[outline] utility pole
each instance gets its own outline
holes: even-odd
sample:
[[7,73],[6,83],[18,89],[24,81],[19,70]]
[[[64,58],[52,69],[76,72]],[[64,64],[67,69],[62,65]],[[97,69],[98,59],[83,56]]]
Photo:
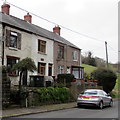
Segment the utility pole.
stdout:
[[106,63],[108,69],[108,55],[107,46],[107,42],[105,41],[106,54]]

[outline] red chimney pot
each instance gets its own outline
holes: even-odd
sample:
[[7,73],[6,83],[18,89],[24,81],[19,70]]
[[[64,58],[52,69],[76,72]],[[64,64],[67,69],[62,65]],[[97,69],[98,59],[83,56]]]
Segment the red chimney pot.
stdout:
[[60,35],[60,29],[61,29],[58,25],[53,28],[53,32],[59,35]]
[[27,15],[24,16],[24,20],[30,23],[32,23],[32,17],[28,12]]
[[5,3],[1,6],[1,11],[6,14],[9,15],[10,9],[10,5]]

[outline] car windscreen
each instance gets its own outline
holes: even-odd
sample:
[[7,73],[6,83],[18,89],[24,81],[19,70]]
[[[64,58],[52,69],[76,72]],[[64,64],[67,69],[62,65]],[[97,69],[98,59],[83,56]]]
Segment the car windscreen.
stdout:
[[97,91],[84,91],[83,94],[86,95],[97,95]]

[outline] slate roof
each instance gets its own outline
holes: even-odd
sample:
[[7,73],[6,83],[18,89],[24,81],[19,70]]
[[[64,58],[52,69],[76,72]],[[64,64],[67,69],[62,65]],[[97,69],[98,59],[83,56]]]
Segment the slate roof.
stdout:
[[18,18],[11,15],[3,14],[5,13],[0,12],[0,21],[1,23],[9,25],[25,31],[35,34],[40,35],[40,36],[48,38],[58,42],[63,43],[75,48],[79,49],[81,48],[79,48],[67,40],[60,36],[52,32],[38,26],[27,22],[24,20]]

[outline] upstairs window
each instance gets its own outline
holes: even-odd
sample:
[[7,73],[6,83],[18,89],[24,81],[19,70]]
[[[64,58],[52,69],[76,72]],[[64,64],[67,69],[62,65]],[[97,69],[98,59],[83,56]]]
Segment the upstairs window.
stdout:
[[58,48],[58,59],[64,59],[64,46],[59,45]]
[[46,53],[46,41],[40,40],[38,40],[38,51],[42,53]]
[[73,61],[78,61],[78,52],[77,51],[73,51],[72,56]]
[[6,45],[7,47],[11,47],[19,49],[21,49],[21,34],[20,33],[9,30],[6,30]]
[[17,47],[17,37],[18,37],[17,33],[13,32],[11,32],[10,35],[10,47],[18,48]]

